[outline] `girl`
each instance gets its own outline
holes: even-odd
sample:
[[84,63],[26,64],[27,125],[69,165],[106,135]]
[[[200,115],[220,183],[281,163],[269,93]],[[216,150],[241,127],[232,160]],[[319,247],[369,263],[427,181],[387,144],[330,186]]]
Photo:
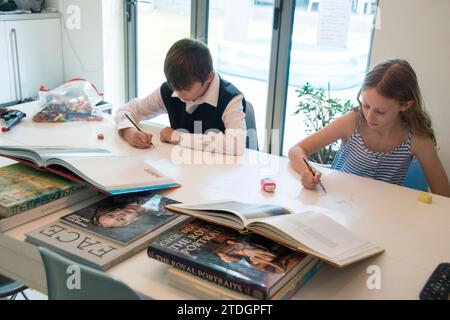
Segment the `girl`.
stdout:
[[399,59],[392,59],[377,64],[366,76],[362,87],[357,96],[360,107],[337,119],[321,130],[305,138],[289,150],[289,157],[292,167],[301,174],[301,181],[305,188],[312,189],[319,183],[321,174],[313,168],[314,174],[308,169],[303,159],[317,150],[337,140],[342,138],[342,145],[335,169],[396,184],[403,185],[409,165],[414,155],[417,158],[423,170],[432,193],[450,197],[450,183],[435,149],[436,141],[430,118],[423,109],[422,99],[416,75],[413,69],[407,61]]

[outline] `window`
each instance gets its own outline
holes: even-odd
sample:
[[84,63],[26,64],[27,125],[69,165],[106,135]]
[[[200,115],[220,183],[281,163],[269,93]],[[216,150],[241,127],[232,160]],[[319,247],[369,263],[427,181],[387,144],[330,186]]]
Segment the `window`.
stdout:
[[[215,67],[222,77],[236,85],[254,106],[260,147],[269,152],[286,155],[289,148],[306,135],[302,117],[292,115],[299,100],[295,90],[308,82],[314,87],[331,88],[332,97],[354,100],[367,68],[377,0],[302,0],[294,1],[272,0],[154,0],[138,2],[135,27],[137,35],[136,52],[137,96],[142,97],[153,91],[164,81],[163,68],[164,57],[171,44],[181,38],[191,36],[206,40],[213,56]],[[267,135],[265,130],[275,129],[281,134]]]

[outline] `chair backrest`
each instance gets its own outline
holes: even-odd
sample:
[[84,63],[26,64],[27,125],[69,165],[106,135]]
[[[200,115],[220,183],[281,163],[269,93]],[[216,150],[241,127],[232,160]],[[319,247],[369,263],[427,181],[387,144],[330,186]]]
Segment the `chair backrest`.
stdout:
[[51,300],[135,300],[141,298],[135,291],[117,279],[110,276],[100,271],[73,261],[62,256],[45,247],[39,247],[39,251],[43,260],[47,279],[48,298]]
[[422,169],[417,159],[414,157],[411,162],[408,169],[404,184],[404,186],[418,190],[424,191],[426,192],[428,191],[428,187],[426,178]]
[[336,165],[341,153],[340,148],[335,154],[335,155],[332,161],[331,166],[332,169],[335,169]]
[[18,282],[8,278],[0,274],[0,298],[5,298],[11,296],[13,300],[20,291],[23,295],[25,299],[27,299],[26,295],[22,292],[28,288],[24,285]]
[[246,101],[245,119],[247,130],[246,147],[255,150],[259,150],[258,143],[258,138],[256,128],[256,123],[254,109],[252,104],[247,100]]

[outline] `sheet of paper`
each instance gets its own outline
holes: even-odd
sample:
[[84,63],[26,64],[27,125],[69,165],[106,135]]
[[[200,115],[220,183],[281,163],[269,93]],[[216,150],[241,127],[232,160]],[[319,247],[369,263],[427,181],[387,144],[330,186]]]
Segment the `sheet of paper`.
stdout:
[[351,8],[352,0],[321,0],[319,8],[319,16],[317,36],[317,45],[321,46],[340,47],[346,47],[349,31],[351,12]]

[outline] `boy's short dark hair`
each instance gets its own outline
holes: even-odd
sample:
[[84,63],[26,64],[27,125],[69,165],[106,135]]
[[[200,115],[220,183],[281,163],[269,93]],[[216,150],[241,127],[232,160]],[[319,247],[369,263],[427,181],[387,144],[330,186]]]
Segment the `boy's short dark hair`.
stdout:
[[199,82],[203,83],[207,80],[208,76],[213,70],[213,64],[211,55],[208,47],[200,41],[188,38],[179,40],[173,44],[167,53],[164,64],[164,71],[169,87],[173,90],[188,90],[194,82]]

